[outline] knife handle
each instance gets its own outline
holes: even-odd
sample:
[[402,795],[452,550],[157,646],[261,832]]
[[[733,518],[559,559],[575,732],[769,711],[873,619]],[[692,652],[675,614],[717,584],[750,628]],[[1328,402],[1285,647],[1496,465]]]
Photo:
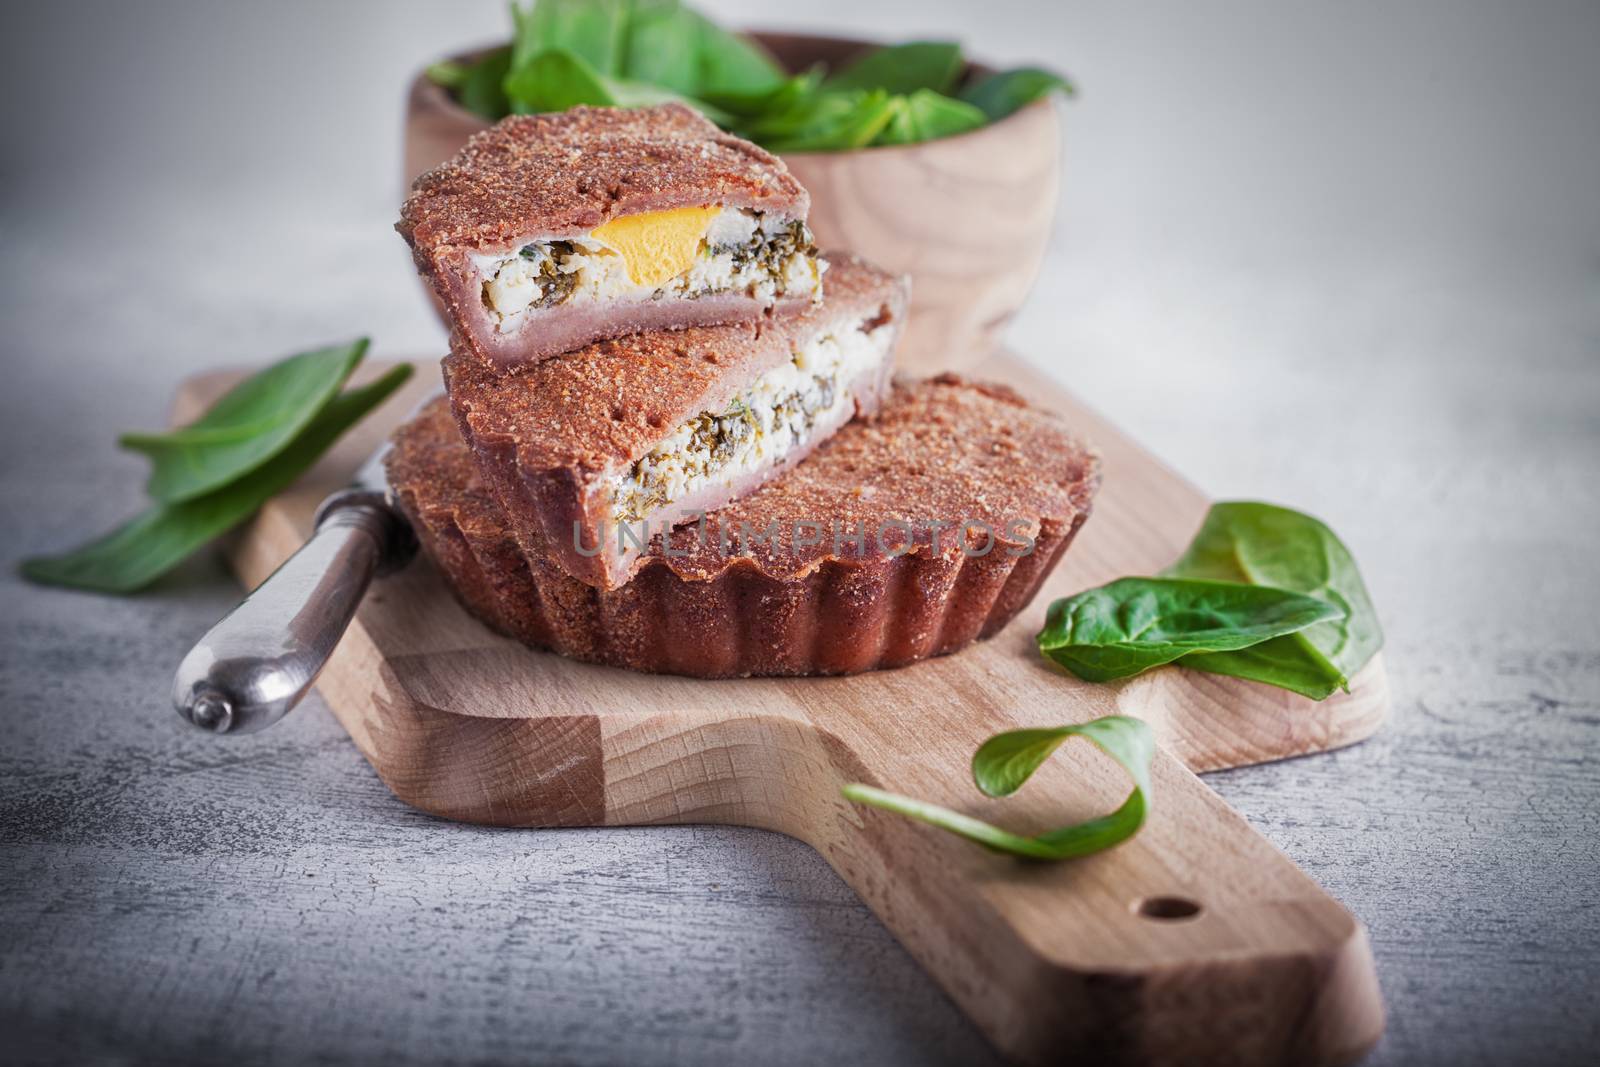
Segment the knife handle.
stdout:
[[373,577],[398,569],[414,555],[417,545],[408,525],[393,512],[381,494],[353,490],[330,497],[319,509],[312,537],[197,643],[179,666],[174,683],[174,702],[179,714],[196,726],[217,733],[251,733],[276,723],[304,697],[338,645]]

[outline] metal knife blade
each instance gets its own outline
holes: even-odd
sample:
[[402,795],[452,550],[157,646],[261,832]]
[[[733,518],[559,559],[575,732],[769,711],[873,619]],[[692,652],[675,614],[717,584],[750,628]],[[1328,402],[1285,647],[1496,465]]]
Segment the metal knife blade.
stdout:
[[[312,537],[201,639],[178,666],[172,698],[179,714],[193,725],[217,733],[249,733],[268,727],[281,719],[306,695],[337,646],[372,580],[402,568],[416,554],[417,542],[411,525],[393,501],[384,465],[390,445],[387,439],[359,468],[349,487],[327,497],[317,509]],[[417,411],[438,396],[436,392],[418,404]]]

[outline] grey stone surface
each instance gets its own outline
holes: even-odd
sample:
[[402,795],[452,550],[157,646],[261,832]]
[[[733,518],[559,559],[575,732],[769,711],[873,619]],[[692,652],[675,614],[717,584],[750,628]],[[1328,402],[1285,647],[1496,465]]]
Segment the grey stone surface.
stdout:
[[[63,547],[137,509],[141,466],[112,448],[118,428],[155,425],[182,375],[370,330],[384,355],[437,351],[441,342],[394,235],[401,81],[426,56],[503,32],[500,4],[192,4],[8,7],[0,90],[0,354],[0,557],[0,1042],[16,1061],[459,1062],[984,1062],[984,1042],[822,862],[789,839],[727,828],[508,833],[446,825],[391,799],[316,698],[273,732],[225,744],[183,731],[165,704],[170,670],[237,593],[214,556],[201,557],[144,595],[120,600],[28,588],[9,573],[18,555]],[[1209,776],[1212,785],[1370,925],[1391,1022],[1372,1063],[1585,1062],[1598,1041],[1600,616],[1596,611],[1600,464],[1600,8],[1550,3],[1024,5],[732,4],[718,10],[756,24],[848,25],[878,36],[958,35],[999,60],[1044,60],[1073,71],[1085,89],[1065,114],[1067,174],[1053,252],[1012,340],[1216,495],[1272,498],[1321,513],[1355,548],[1387,623],[1396,715],[1379,737],[1342,753]]]

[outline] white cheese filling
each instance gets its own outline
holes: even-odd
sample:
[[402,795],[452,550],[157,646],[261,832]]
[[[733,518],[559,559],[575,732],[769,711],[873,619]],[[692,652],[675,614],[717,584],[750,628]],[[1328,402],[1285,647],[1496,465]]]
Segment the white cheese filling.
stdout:
[[729,488],[746,475],[774,465],[811,437],[817,425],[836,418],[855,402],[847,387],[864,371],[880,363],[892,332],[885,330],[866,331],[859,326],[819,336],[794,352],[792,360],[767,372],[721,412],[699,412],[625,472],[610,480],[614,524],[637,524],[655,510],[713,486]]
[[769,305],[782,296],[803,295],[820,301],[820,277],[824,264],[801,247],[778,259],[750,252],[784,235],[794,220],[745,209],[723,208],[709,225],[691,266],[659,287],[640,285],[630,277],[624,256],[593,236],[527,242],[519,251],[472,257],[482,282],[482,299],[498,333],[513,333],[521,327],[530,309],[562,303],[603,304],[692,297],[738,291]]

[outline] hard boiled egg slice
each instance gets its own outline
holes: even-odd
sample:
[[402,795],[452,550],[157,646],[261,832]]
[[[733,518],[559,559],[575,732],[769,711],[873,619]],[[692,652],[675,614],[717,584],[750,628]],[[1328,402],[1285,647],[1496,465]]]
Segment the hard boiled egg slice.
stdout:
[[715,206],[702,206],[634,214],[614,219],[595,229],[590,236],[614,250],[623,257],[629,277],[635,284],[655,288],[687,270],[691,265],[711,221],[721,210]]

